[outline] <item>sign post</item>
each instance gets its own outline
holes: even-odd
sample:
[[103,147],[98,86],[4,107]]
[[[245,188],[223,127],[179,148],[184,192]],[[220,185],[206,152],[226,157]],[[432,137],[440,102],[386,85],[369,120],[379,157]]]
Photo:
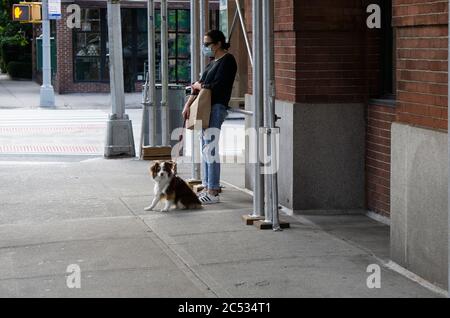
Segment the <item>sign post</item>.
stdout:
[[48,0],[42,0],[42,25],[43,47],[43,60],[42,75],[43,81],[42,85],[40,89],[40,107],[55,107],[55,98],[54,91],[53,87],[51,83],[51,59],[50,50],[51,52],[50,43],[50,32],[49,9],[49,5]]

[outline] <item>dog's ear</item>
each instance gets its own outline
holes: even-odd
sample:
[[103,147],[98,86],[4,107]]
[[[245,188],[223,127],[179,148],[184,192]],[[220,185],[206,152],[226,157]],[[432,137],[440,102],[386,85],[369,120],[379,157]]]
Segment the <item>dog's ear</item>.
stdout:
[[160,162],[156,161],[158,162],[156,162],[151,166],[150,170],[150,174],[151,174],[153,178],[155,178],[158,172],[160,166]]

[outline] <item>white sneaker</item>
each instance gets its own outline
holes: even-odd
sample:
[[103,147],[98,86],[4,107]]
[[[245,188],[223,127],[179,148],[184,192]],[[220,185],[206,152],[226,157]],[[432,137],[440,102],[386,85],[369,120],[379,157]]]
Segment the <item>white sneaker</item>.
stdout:
[[199,196],[199,198],[200,202],[204,205],[208,205],[220,203],[220,199],[219,195],[217,195],[215,196],[208,193],[203,194],[205,195]]

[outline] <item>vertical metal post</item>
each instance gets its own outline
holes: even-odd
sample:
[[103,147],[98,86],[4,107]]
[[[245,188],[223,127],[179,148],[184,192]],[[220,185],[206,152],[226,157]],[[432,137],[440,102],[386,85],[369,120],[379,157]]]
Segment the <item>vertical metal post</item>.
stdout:
[[135,149],[132,126],[131,122],[125,112],[125,99],[124,90],[123,67],[122,39],[121,28],[121,23],[120,0],[108,0],[107,4],[108,26],[110,84],[112,111],[107,122],[107,130],[105,148],[105,157],[124,156],[135,157]]
[[162,89],[161,108],[162,146],[169,146],[169,123],[168,100],[168,85],[169,79],[168,62],[168,13],[167,0],[161,0],[161,10],[160,8],[161,16],[161,79]]
[[266,189],[265,187],[266,205],[266,221],[271,222],[274,230],[280,230],[279,219],[277,169],[278,156],[277,152],[278,148],[276,144],[277,130],[275,126],[275,97],[274,74],[274,13],[273,15],[274,5],[273,0],[263,0],[263,41],[264,63],[264,96],[265,112],[264,119],[266,130],[268,134],[268,147],[270,152],[271,164],[270,174],[265,174]]
[[124,80],[123,79],[123,62],[121,28],[121,24],[120,1],[116,0],[108,0],[108,23],[109,45],[110,82],[111,88],[110,87],[111,94],[112,110],[112,114],[114,114],[116,119],[122,119],[125,111]]
[[55,107],[55,98],[54,91],[53,87],[51,83],[51,60],[50,37],[50,23],[48,15],[48,0],[42,0],[42,53],[43,58],[42,71],[43,81],[42,85],[40,89],[40,107]]
[[[193,83],[199,80],[200,69],[199,68],[200,51],[199,30],[199,9],[198,0],[190,0],[190,13],[191,19],[190,23],[191,29],[191,42],[190,46],[191,50],[191,82]],[[201,176],[201,168],[200,164],[197,159],[199,156],[199,139],[196,134],[194,129],[191,136],[192,171],[192,180],[200,180]]]
[[155,74],[156,70],[155,39],[155,13],[154,0],[148,0],[148,56],[148,100],[150,109],[149,112],[149,144],[151,147],[155,147],[157,143],[157,135],[156,126],[157,122],[156,107],[156,85]]
[[[203,36],[208,32],[209,26],[209,1],[207,0],[200,0],[200,33],[201,37],[200,40],[202,44],[203,38]],[[203,73],[206,67],[207,62],[207,58],[203,56],[201,56],[200,61],[200,69],[201,73]]]
[[253,57],[252,50],[248,36],[242,11],[239,0],[235,0],[236,4],[236,6],[240,21],[246,45],[247,50],[249,57],[251,65],[253,66]]
[[255,150],[256,160],[254,164],[253,205],[254,209],[252,217],[260,217],[264,208],[264,199],[263,195],[264,191],[264,183],[261,173],[260,150],[260,128],[263,124],[262,121],[263,101],[261,97],[262,95],[262,77],[263,73],[262,46],[261,47],[262,37],[261,0],[252,0],[253,13],[253,29],[252,33],[253,39],[253,107],[254,114],[253,119],[253,126],[256,136],[254,142],[256,143],[254,148]]

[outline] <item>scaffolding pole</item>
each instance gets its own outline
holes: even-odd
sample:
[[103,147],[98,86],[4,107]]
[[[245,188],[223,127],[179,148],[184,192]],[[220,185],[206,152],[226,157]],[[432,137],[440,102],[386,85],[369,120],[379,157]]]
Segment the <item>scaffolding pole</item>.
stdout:
[[155,88],[155,33],[154,16],[155,12],[154,7],[154,0],[147,0],[147,21],[148,25],[147,30],[148,34],[148,58],[147,69],[145,73],[145,84],[143,85],[142,100],[143,109],[142,118],[140,148],[140,159],[144,160],[144,152],[143,150],[145,146],[156,147],[156,111]]
[[[201,44],[203,40],[203,36],[209,31],[209,0],[200,0],[200,33],[201,35],[200,42]],[[208,62],[207,57],[201,56],[200,61],[200,68],[202,75],[205,70],[207,62]]]
[[254,211],[253,212],[252,217],[261,217],[264,209],[264,181],[261,174],[260,147],[260,129],[263,124],[263,112],[262,87],[263,75],[262,42],[262,15],[261,0],[252,0],[253,13],[253,30],[252,34],[253,38],[253,111],[253,127],[255,134],[254,156],[256,156],[252,164],[254,165],[253,204]]
[[161,10],[160,8],[161,16],[161,82],[162,86],[161,103],[161,119],[162,141],[162,146],[169,146],[169,116],[168,95],[168,91],[169,87],[168,84],[169,80],[168,61],[168,7],[167,0],[161,0]]
[[236,8],[240,21],[247,50],[251,65],[253,66],[253,57],[252,50],[249,39],[248,38],[247,29],[246,29],[244,17],[242,11],[239,0],[235,0],[236,4]]
[[[199,64],[200,52],[199,27],[199,5],[198,0],[190,0],[190,10],[191,19],[190,23],[191,27],[191,42],[190,46],[191,50],[191,82],[194,83],[198,81],[200,72]],[[200,141],[193,129],[191,136],[191,144],[192,166],[192,180],[197,181],[201,179],[201,166],[199,160],[195,160],[199,157],[199,149]]]
[[264,83],[264,106],[265,111],[264,120],[268,152],[265,152],[266,155],[270,154],[270,167],[265,174],[265,211],[266,221],[272,224],[273,230],[277,231],[281,230],[279,222],[277,168],[278,170],[278,154],[277,139],[279,132],[275,125],[275,97],[274,74],[274,38],[273,34],[274,16],[273,12],[274,6],[273,0],[262,0],[263,6],[263,29]]
[[157,123],[156,100],[156,83],[155,74],[156,70],[155,33],[155,11],[154,0],[148,0],[148,66],[148,90],[149,122],[149,144],[151,147],[155,147],[157,143],[157,134],[156,127]]

